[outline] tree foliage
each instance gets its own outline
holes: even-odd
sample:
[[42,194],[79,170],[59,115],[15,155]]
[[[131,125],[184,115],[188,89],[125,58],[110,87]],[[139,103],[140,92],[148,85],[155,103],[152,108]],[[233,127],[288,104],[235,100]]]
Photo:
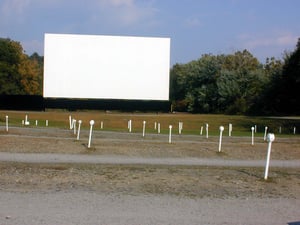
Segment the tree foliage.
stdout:
[[[268,83],[269,78],[264,72],[263,66],[259,62],[249,51],[246,50],[242,51],[238,51],[233,54],[227,55],[218,55],[216,56],[208,54],[204,55],[199,59],[183,65],[176,64],[171,70],[171,78],[173,86],[171,85],[172,88],[178,88],[178,90],[172,89],[171,96],[175,109],[181,110],[183,101],[186,105],[185,109],[190,112],[213,113],[227,113],[242,114],[249,111],[257,100],[264,87]],[[178,101],[180,106],[177,108]]]
[[28,57],[23,51],[23,49],[20,43],[7,39],[0,38],[0,94],[5,95],[41,95],[42,93],[43,65],[41,59],[36,52],[32,57]]
[[[300,39],[298,39],[298,42],[294,51],[289,54],[285,55],[284,63],[282,64],[273,60],[268,64],[271,69],[271,81],[268,88],[266,92],[262,94],[260,104],[257,106],[263,108],[266,113],[270,114],[295,115],[300,115]],[[281,70],[279,69],[281,66]]]

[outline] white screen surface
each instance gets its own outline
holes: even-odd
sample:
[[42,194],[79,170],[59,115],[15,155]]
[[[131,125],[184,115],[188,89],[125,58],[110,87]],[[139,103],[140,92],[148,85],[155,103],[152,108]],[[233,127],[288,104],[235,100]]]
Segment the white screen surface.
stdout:
[[137,37],[117,36],[81,35],[59,34],[45,34],[44,61],[44,98],[84,98],[107,99],[154,100],[169,100],[169,80],[170,58],[170,38]]

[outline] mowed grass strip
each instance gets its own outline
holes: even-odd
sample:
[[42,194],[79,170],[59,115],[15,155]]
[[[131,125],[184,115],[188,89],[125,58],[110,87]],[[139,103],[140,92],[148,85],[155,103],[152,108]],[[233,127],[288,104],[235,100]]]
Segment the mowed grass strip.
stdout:
[[[157,133],[157,130],[154,125],[160,123],[161,129],[161,133],[168,133],[169,129],[169,125],[173,125],[173,133],[178,133],[178,123],[183,121],[183,135],[188,134],[199,135],[200,133],[201,127],[203,127],[203,136],[205,133],[205,125],[209,123],[209,135],[219,135],[219,128],[221,125],[225,127],[224,133],[228,134],[228,126],[231,122],[233,126],[232,136],[243,136],[251,134],[251,127],[256,125],[257,129],[257,133],[263,133],[266,126],[269,128],[269,131],[279,135],[292,135],[294,127],[296,127],[297,134],[299,134],[300,126],[300,120],[296,118],[291,119],[287,118],[236,116],[229,115],[174,113],[125,113],[114,111],[110,112],[98,111],[77,111],[71,112],[60,110],[59,111],[51,110],[43,112],[7,111],[0,111],[0,126],[5,126],[5,116],[9,115],[9,124],[12,126],[21,126],[26,114],[27,115],[31,125],[29,126],[35,126],[35,121],[38,120],[38,126],[45,126],[45,121],[49,120],[49,127],[53,127],[65,129],[69,129],[69,116],[77,120],[83,120],[82,129],[89,129],[89,120],[95,120],[94,130],[101,129],[100,125],[103,121],[103,129],[110,131],[119,131],[123,132],[128,131],[128,121],[132,119],[132,132],[142,132],[143,121],[146,121],[146,129],[148,133]],[[281,134],[278,133],[281,126]]]

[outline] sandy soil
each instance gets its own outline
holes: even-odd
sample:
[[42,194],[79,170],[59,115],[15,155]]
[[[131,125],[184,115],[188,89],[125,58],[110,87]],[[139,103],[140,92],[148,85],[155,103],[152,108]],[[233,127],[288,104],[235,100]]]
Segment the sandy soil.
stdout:
[[[268,181],[262,180],[264,168],[248,167],[215,167],[182,165],[178,166],[162,165],[125,165],[103,164],[84,164],[70,163],[66,164],[5,162],[0,162],[0,224],[288,224],[295,225],[300,223],[300,168],[271,168]],[[174,135],[172,144],[168,144],[168,137],[164,135],[148,134],[144,138],[139,134],[104,132],[94,132],[91,150],[86,148],[88,131],[83,131],[79,142],[70,130],[50,129],[12,128],[8,133],[0,132],[0,152],[45,153],[58,153],[98,155],[114,155],[131,157],[135,156],[148,158],[155,157],[184,157],[255,160],[265,159],[267,144],[258,136],[253,147],[249,137],[224,137],[222,153],[217,153],[218,137],[182,136]],[[273,144],[272,159],[285,160],[300,159],[300,140],[296,138],[277,138]]]

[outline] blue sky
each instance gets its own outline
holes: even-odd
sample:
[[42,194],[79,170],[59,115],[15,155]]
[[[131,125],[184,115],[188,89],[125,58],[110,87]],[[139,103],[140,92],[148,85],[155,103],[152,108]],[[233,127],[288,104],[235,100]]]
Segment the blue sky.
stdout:
[[266,57],[274,57],[281,59],[284,52],[294,50],[300,34],[300,0],[294,0],[158,0],[0,0],[0,37],[10,38],[21,43],[26,53],[30,55],[35,51],[43,56],[43,49],[44,33],[67,33],[78,34],[111,35],[165,37],[171,37],[171,66],[176,63],[185,63],[200,58],[202,54],[229,54],[239,50],[247,49],[264,64]]

